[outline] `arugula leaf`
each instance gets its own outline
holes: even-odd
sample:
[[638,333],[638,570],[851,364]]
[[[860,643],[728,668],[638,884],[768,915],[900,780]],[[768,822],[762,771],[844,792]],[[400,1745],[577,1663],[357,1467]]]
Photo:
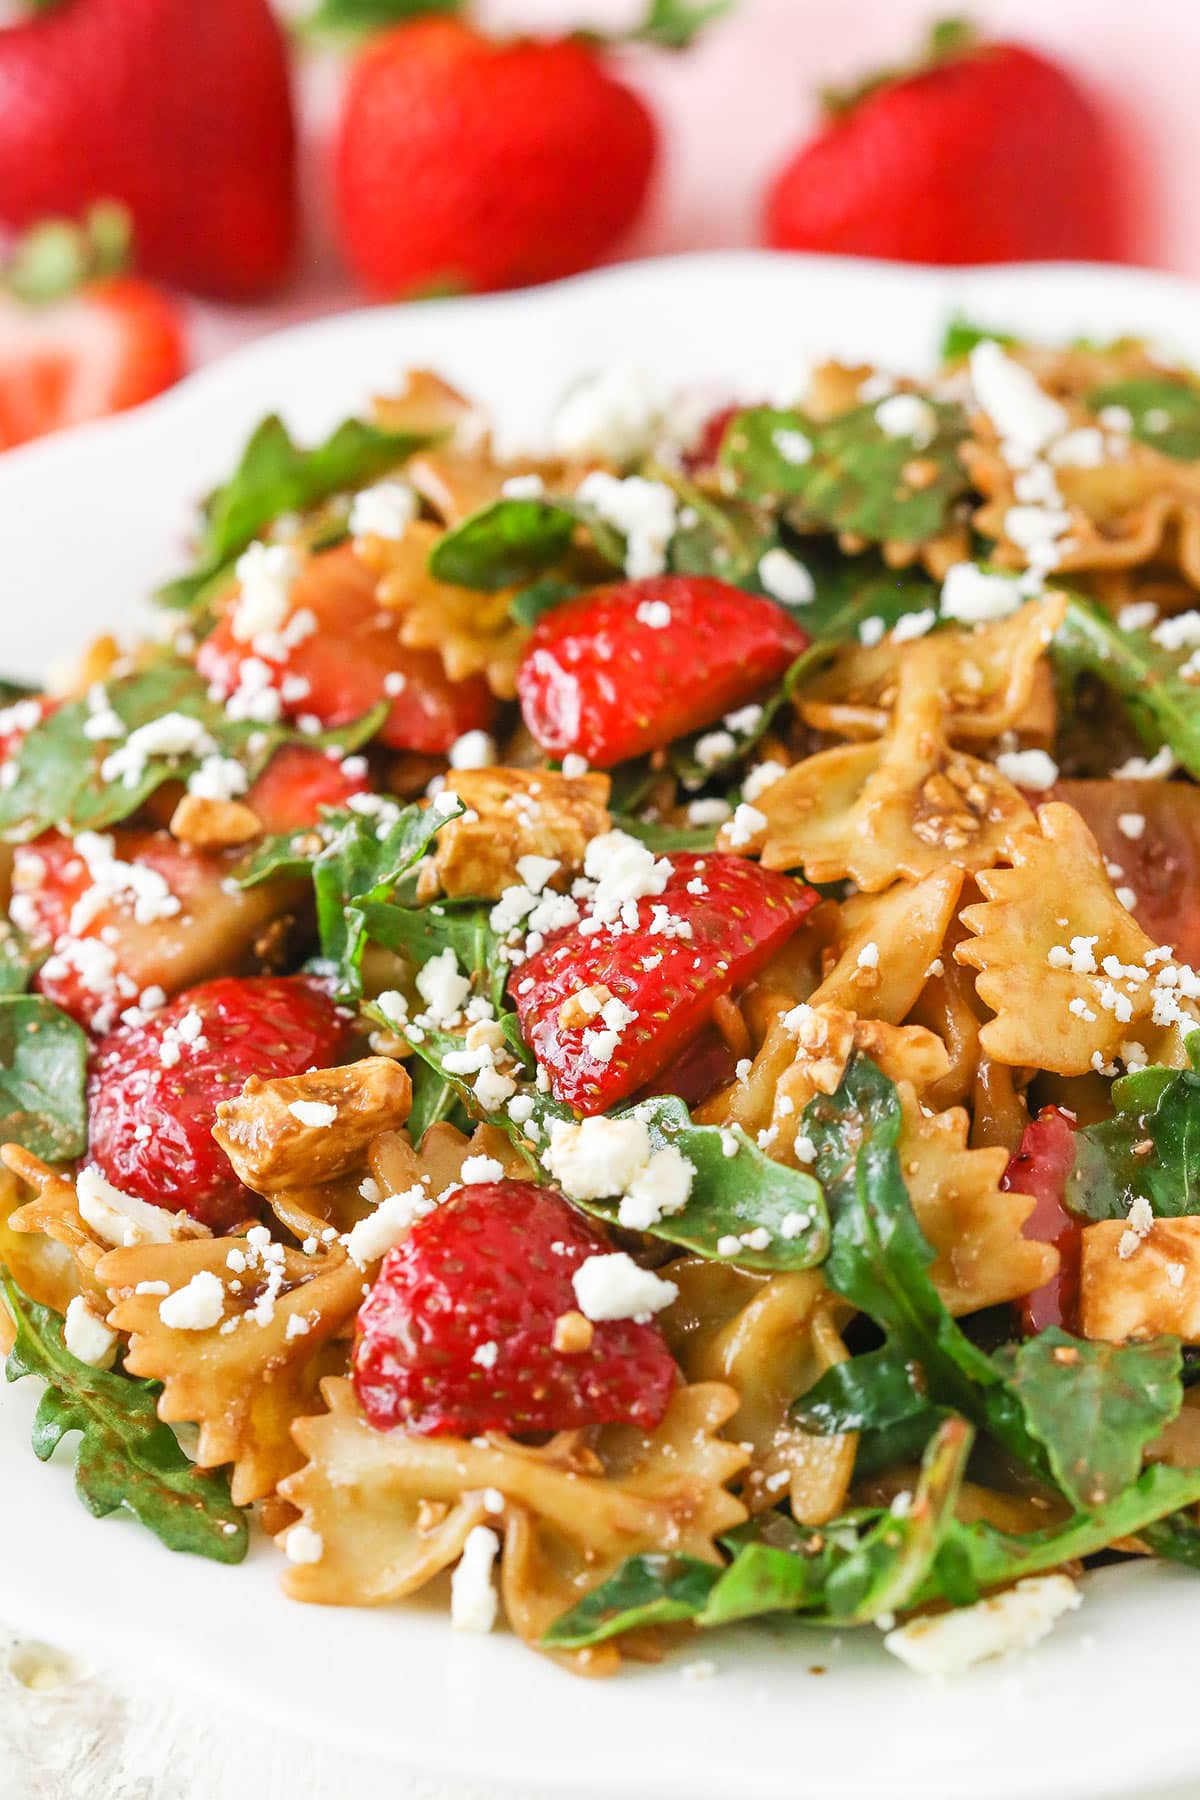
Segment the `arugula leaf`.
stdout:
[[509,970],[498,954],[500,940],[489,924],[490,906],[471,902],[439,901],[421,908],[386,903],[366,902],[362,908],[365,931],[369,939],[405,957],[418,968],[449,947],[463,972],[477,977],[477,991],[486,993],[498,1013],[504,1011],[504,993]]
[[[1074,1132],[1075,1163],[1067,1181],[1063,1200],[1070,1210],[1090,1220],[1124,1218],[1136,1196],[1146,1199],[1156,1217],[1178,1217],[1200,1212],[1200,1072],[1152,1067],[1116,1079],[1110,1089],[1113,1117]],[[1194,1062],[1200,1047],[1200,1035],[1193,1033],[1187,1042]]]
[[17,1333],[4,1370],[10,1383],[32,1373],[47,1384],[33,1422],[33,1452],[46,1462],[64,1438],[75,1431],[81,1434],[75,1462],[75,1487],[80,1500],[96,1518],[124,1507],[171,1550],[201,1555],[223,1563],[240,1563],[248,1548],[248,1514],[231,1503],[225,1475],[197,1470],[185,1455],[171,1429],[156,1417],[157,1384],[89,1367],[67,1352],[61,1316],[27,1299],[3,1270],[0,1281]]
[[631,1557],[607,1580],[599,1585],[549,1627],[541,1641],[545,1648],[581,1649],[635,1629],[696,1619],[703,1612],[712,1590],[722,1577],[722,1566],[684,1555],[649,1553]]
[[1086,405],[1094,414],[1111,405],[1125,408],[1132,416],[1132,436],[1166,455],[1183,460],[1200,460],[1200,385],[1186,376],[1161,374],[1140,376],[1099,387],[1087,395]]
[[612,827],[634,837],[658,854],[687,851],[710,851],[714,849],[718,826],[714,824],[680,827],[673,827],[615,812],[612,816]]
[[1056,1482],[1078,1510],[1096,1510],[1134,1483],[1140,1473],[1144,1448],[1179,1411],[1183,1393],[1180,1377],[1181,1352],[1178,1339],[1164,1337],[1124,1346],[1077,1340],[1054,1326],[1023,1343],[1014,1356],[1011,1385],[1021,1400],[1029,1430],[1045,1447]]
[[1140,737],[1152,748],[1166,745],[1186,772],[1200,779],[1200,692],[1194,684],[1181,678],[1180,670],[1191,654],[1190,650],[1168,651],[1155,644],[1148,630],[1123,631],[1108,614],[1090,600],[1071,594],[1066,616],[1054,639],[1053,656],[1061,674],[1071,681],[1085,671],[1121,698]]
[[715,729],[711,725],[674,741],[666,752],[674,772],[690,792],[743,760],[768,732],[779,712],[803,686],[805,680],[827,663],[833,653],[833,646],[822,641],[810,645],[794,660],[775,689],[764,697],[752,714],[753,722],[734,731],[726,720],[718,727],[730,737],[733,747],[724,755],[699,759],[698,748],[701,740]]
[[412,1105],[406,1126],[413,1144],[419,1146],[426,1131],[435,1123],[445,1120],[462,1120],[470,1131],[469,1122],[453,1085],[428,1062],[418,1058],[410,1065],[412,1084]]
[[984,341],[993,341],[1003,346],[1013,346],[1019,341],[1015,335],[1004,330],[991,328],[974,323],[964,313],[960,312],[953,315],[946,324],[939,348],[940,360],[944,363],[965,358],[973,348]]
[[27,990],[34,974],[45,958],[46,952],[35,950],[26,936],[9,921],[0,919],[0,995],[23,993]]
[[760,559],[779,542],[778,524],[764,507],[753,507],[733,498],[719,497],[671,471],[663,471],[661,478],[676,491],[680,506],[680,522],[670,545],[670,567],[675,573],[717,577],[738,586],[763,592],[757,573]]
[[227,576],[238,556],[270,523],[285,513],[304,512],[337,493],[369,483],[435,440],[429,434],[389,433],[356,419],[346,420],[322,443],[309,449],[298,448],[282,420],[273,414],[262,421],[251,436],[231,477],[206,500],[194,569],[159,589],[158,599],[169,608],[188,610],[204,597],[206,592]]
[[[20,842],[56,825],[73,832],[106,829],[134,813],[166,781],[184,779],[199,766],[195,756],[149,756],[133,779],[108,779],[101,773],[106,759],[118,746],[111,740],[95,741],[85,731],[91,716],[86,697],[64,703],[32,729],[15,755],[16,780],[0,793],[0,837]],[[209,698],[207,685],[190,665],[165,658],[141,671],[105,684],[108,702],[129,733],[172,712],[198,721],[217,753],[238,760],[253,779],[281,744],[293,742],[352,750],[370,739],[383,720],[384,710],[378,707],[345,727],[308,737],[283,724],[268,726],[229,718],[223,705]]]
[[88,1045],[83,1029],[43,996],[0,994],[0,1141],[12,1141],[50,1162],[66,1162],[83,1155],[87,1144],[87,1114],[85,1097]]
[[889,631],[905,615],[939,607],[939,588],[921,572],[889,570],[873,553],[849,559],[820,544],[805,545],[800,556],[814,581],[815,597],[796,614],[816,644],[831,642],[858,642],[860,625],[868,618],[880,618]]
[[429,571],[436,579],[462,587],[493,591],[531,581],[562,562],[569,551],[578,516],[572,506],[539,498],[501,498],[474,513],[437,540],[429,555]]
[[1027,1429],[1021,1405],[996,1364],[963,1333],[942,1302],[927,1272],[935,1257],[918,1224],[904,1185],[897,1148],[902,1115],[895,1086],[867,1057],[854,1056],[839,1088],[831,1097],[817,1095],[804,1110],[804,1127],[817,1149],[816,1172],[823,1185],[832,1220],[831,1250],[824,1268],[829,1285],[883,1328],[891,1355],[923,1378],[918,1397],[956,1412],[987,1431],[1028,1466],[1045,1469],[1045,1457]]
[[535,625],[542,616],[575,597],[584,590],[576,584],[552,575],[546,575],[532,582],[513,595],[509,604],[509,616],[518,623],[531,627]]
[[403,876],[420,861],[443,824],[462,815],[464,808],[457,801],[452,811],[414,805],[404,807],[384,830],[374,816],[353,812],[338,826],[312,867],[321,957],[336,979],[338,997],[352,1000],[361,994],[361,960],[368,936],[367,911],[387,899]]
[[[721,463],[733,474],[742,498],[786,502],[784,517],[793,530],[850,532],[871,542],[922,542],[944,530],[955,502],[968,491],[968,479],[956,452],[966,433],[966,419],[960,407],[927,400],[934,426],[932,441],[918,449],[911,437],[888,436],[878,423],[873,405],[862,406],[822,423],[801,412],[761,407],[744,412],[731,422],[722,442]],[[811,452],[803,462],[789,457],[787,435],[793,433],[807,441]],[[929,477],[915,487],[905,472],[918,460]]]
[[821,1435],[880,1430],[913,1420],[936,1424],[938,1412],[913,1384],[914,1372],[910,1361],[894,1345],[853,1356],[831,1367],[790,1408],[790,1417],[808,1431]]

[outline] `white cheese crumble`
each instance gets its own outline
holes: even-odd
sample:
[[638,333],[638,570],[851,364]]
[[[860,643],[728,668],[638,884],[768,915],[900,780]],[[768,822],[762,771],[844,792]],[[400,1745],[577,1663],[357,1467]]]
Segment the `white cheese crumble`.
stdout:
[[937,416],[932,406],[918,395],[901,391],[882,400],[875,407],[874,418],[884,435],[890,438],[910,438],[917,449],[925,448],[936,436]]
[[740,849],[751,844],[760,833],[767,829],[768,823],[767,817],[753,805],[743,801],[736,806],[732,820],[725,831],[725,841],[731,848]]
[[987,338],[973,347],[969,359],[970,378],[976,399],[1002,441],[1002,450],[1017,467],[1028,461],[1054,439],[1063,435],[1071,422],[1064,408],[1041,388],[1033,375],[1005,352],[997,341]]
[[241,555],[234,566],[242,589],[230,617],[230,629],[236,642],[254,644],[257,638],[277,635],[287,618],[291,589],[300,572],[300,563],[294,549],[284,544],[269,545],[255,541]]
[[170,1294],[160,1302],[158,1312],[162,1323],[173,1329],[198,1331],[210,1329],[221,1320],[224,1306],[224,1289],[218,1277],[210,1271],[202,1270],[193,1275],[187,1284]]
[[1022,600],[1018,584],[1012,577],[987,573],[974,563],[962,562],[952,566],[946,573],[941,591],[940,610],[943,618],[953,619],[965,624],[981,624],[1008,617],[1019,608]]
[[758,564],[758,577],[767,594],[784,604],[803,605],[810,603],[815,597],[815,585],[809,570],[791,553],[780,545],[764,553]]
[[620,1202],[618,1224],[630,1229],[648,1231],[665,1217],[673,1216],[685,1209],[696,1174],[695,1166],[672,1144],[657,1150],[645,1166],[634,1176]]
[[451,1576],[451,1622],[454,1629],[479,1633],[490,1632],[496,1622],[498,1601],[492,1578],[492,1569],[501,1548],[499,1536],[487,1526],[477,1525],[467,1534],[461,1557]]
[[115,1358],[118,1335],[112,1331],[82,1295],[77,1295],[69,1301],[64,1320],[64,1340],[67,1351],[78,1360],[90,1366],[105,1369],[111,1366]]
[[1082,1594],[1066,1575],[1055,1574],[1024,1579],[1012,1587],[969,1606],[931,1617],[919,1617],[888,1633],[883,1640],[886,1648],[918,1673],[934,1676],[952,1676],[963,1672],[982,1660],[1031,1648],[1046,1637],[1060,1617],[1082,1604]]
[[116,1188],[95,1165],[86,1165],[76,1177],[76,1194],[78,1210],[85,1223],[108,1244],[122,1248],[148,1243],[168,1243],[182,1236],[208,1236],[208,1230],[183,1214],[175,1214]]
[[399,540],[417,515],[419,504],[416,492],[408,483],[393,480],[379,483],[356,494],[352,503],[349,518],[349,529],[353,537],[373,536],[393,540]]
[[295,1565],[309,1565],[319,1563],[324,1553],[324,1543],[321,1535],[307,1525],[297,1524],[290,1528],[284,1541],[284,1550],[288,1561]]
[[390,1195],[380,1201],[375,1210],[354,1225],[343,1241],[350,1257],[360,1268],[378,1260],[406,1238],[415,1220],[432,1209],[434,1203],[419,1184],[401,1193]]
[[672,1303],[679,1296],[676,1284],[639,1267],[626,1252],[614,1252],[591,1255],[572,1272],[572,1283],[580,1309],[586,1317],[596,1322],[631,1319],[642,1322]]
[[578,1124],[556,1119],[550,1126],[550,1141],[545,1158],[547,1168],[569,1199],[580,1201],[601,1199],[627,1193],[638,1175],[647,1167],[651,1158],[650,1136],[643,1121],[633,1116],[613,1120],[602,1115],[583,1119]]
[[335,1123],[338,1116],[337,1108],[334,1104],[302,1099],[290,1103],[287,1109],[290,1115],[303,1125],[313,1129],[327,1128]]
[[661,406],[646,373],[632,365],[613,365],[576,384],[566,394],[552,420],[548,434],[548,447],[554,455],[570,460],[597,457],[619,464],[629,463],[650,449],[661,420]]
[[423,965],[416,977],[417,990],[425,1004],[427,1018],[436,1028],[451,1025],[458,1021],[471,989],[471,979],[462,973],[453,949],[449,945]]
[[625,572],[632,579],[643,579],[662,574],[666,567],[666,552],[677,525],[677,499],[674,491],[663,483],[635,475],[622,479],[596,469],[586,477],[577,490],[577,500],[594,509],[597,516],[624,536],[626,546]]
[[748,802],[754,802],[770,787],[787,773],[787,766],[775,760],[771,759],[758,764],[747,772],[742,784],[743,797]]
[[503,1166],[498,1159],[484,1155],[474,1155],[464,1159],[460,1172],[460,1180],[465,1185],[481,1184],[498,1182],[504,1179],[504,1171]]
[[1031,791],[1045,791],[1054,785],[1059,775],[1058,764],[1041,748],[1001,752],[995,759],[995,765],[1004,776],[1018,786]]
[[451,768],[463,770],[478,769],[494,766],[497,759],[497,746],[490,734],[480,729],[465,732],[451,744],[448,755]]
[[891,633],[893,643],[900,644],[917,639],[927,634],[937,622],[937,611],[933,608],[926,608],[914,612],[905,614],[898,619]]
[[635,617],[637,621],[651,629],[660,630],[667,628],[672,621],[672,612],[669,604],[663,600],[641,601],[636,608]]

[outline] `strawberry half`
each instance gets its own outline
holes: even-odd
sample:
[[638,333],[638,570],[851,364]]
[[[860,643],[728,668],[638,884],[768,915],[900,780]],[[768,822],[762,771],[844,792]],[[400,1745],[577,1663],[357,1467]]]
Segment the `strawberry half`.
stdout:
[[405,1242],[389,1253],[359,1314],[353,1357],[353,1382],[364,1411],[374,1427],[469,1437],[492,1429],[521,1434],[626,1422],[650,1431],[661,1421],[679,1373],[657,1325],[624,1319],[595,1323],[588,1347],[572,1352],[554,1348],[556,1320],[579,1309],[571,1277],[586,1259],[612,1249],[601,1231],[574,1211],[555,1190],[522,1181],[500,1181],[461,1188],[415,1224]]
[[600,1113],[650,1082],[709,1019],[715,1000],[744,984],[788,937],[820,898],[816,891],[734,855],[679,853],[657,866],[666,879],[640,898],[624,901],[615,924],[595,930],[590,917],[564,932],[513,972],[508,985],[525,1039],[548,1072],[554,1097],[586,1115]]
[[445,752],[460,735],[489,725],[495,705],[483,676],[451,682],[438,652],[401,647],[397,617],[377,605],[375,577],[348,544],[307,559],[291,584],[285,621],[279,628],[245,642],[234,635],[239,606],[236,595],[214,631],[201,644],[195,662],[200,673],[226,695],[243,685],[246,664],[280,694],[282,715],[290,719],[312,716],[324,727],[337,727],[359,717],[387,696],[391,706],[379,740],[391,748],[435,755]]
[[538,621],[515,680],[525,723],[540,746],[550,755],[580,754],[593,766],[607,767],[667,744],[745,704],[778,679],[809,643],[807,635],[781,606],[715,579],[664,575],[587,592],[549,612]]
[[346,771],[346,762],[313,745],[291,744],[280,748],[251,786],[244,799],[268,834],[282,834],[317,824],[324,808],[343,808],[351,797],[370,790],[365,774],[354,773],[358,759],[351,760],[351,773]]
[[1073,1116],[1057,1106],[1047,1106],[1025,1127],[1017,1152],[1011,1157],[1000,1187],[1035,1197],[1035,1207],[1022,1228],[1025,1237],[1052,1244],[1060,1253],[1060,1270],[1051,1280],[1025,1297],[1021,1304],[1022,1324],[1029,1335],[1052,1325],[1075,1329],[1077,1311],[1082,1224],[1064,1205],[1066,1185],[1075,1163]]
[[90,1157],[116,1187],[154,1204],[187,1213],[216,1231],[258,1209],[259,1201],[240,1184],[225,1154],[211,1136],[218,1103],[239,1093],[248,1077],[283,1077],[338,1063],[350,1045],[349,1022],[322,990],[304,978],[224,978],[192,988],[139,1024],[119,1026],[98,1045],[88,1090]]

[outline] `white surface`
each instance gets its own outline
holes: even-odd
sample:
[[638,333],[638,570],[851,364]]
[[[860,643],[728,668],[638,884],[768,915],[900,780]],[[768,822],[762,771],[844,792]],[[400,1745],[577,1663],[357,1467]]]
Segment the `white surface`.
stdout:
[[[947,1688],[920,1682],[884,1655],[873,1632],[832,1639],[789,1622],[704,1643],[720,1674],[702,1686],[681,1678],[683,1657],[600,1686],[571,1679],[504,1636],[473,1640],[451,1633],[442,1604],[370,1612],[294,1607],[277,1594],[278,1557],[263,1543],[240,1570],[169,1555],[127,1521],[94,1522],[76,1503],[65,1467],[40,1468],[26,1449],[36,1384],[26,1381],[0,1396],[1,1616],[31,1631],[237,1710],[404,1769],[486,1779],[488,1792],[670,1800],[876,1800],[879,1795],[981,1800],[1101,1800],[1200,1775],[1200,1713],[1174,1703],[1194,1646],[1200,1587],[1180,1570],[1129,1566],[1088,1579],[1085,1605],[1028,1659],[978,1670]],[[775,389],[810,358],[832,352],[910,366],[925,361],[951,308],[1051,338],[1137,330],[1200,356],[1200,307],[1195,289],[1165,278],[1085,268],[950,274],[744,255],[659,262],[517,297],[350,315],[266,341],[209,370],[137,415],[9,456],[0,466],[0,505],[6,555],[5,661],[32,669],[73,649],[84,631],[130,613],[136,597],[173,568],[190,497],[221,474],[257,416],[276,405],[303,435],[325,428],[409,363],[432,362],[501,411],[509,427],[528,437],[573,375],[613,359],[639,360],[666,381],[732,378],[747,394]]]

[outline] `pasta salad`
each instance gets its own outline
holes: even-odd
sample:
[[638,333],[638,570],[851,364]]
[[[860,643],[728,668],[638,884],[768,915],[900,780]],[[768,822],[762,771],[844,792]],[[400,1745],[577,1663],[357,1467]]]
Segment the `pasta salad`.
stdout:
[[76,1490],[94,1515],[125,1511],[172,1549],[236,1564],[257,1532],[276,1540],[285,1591],[298,1602],[382,1606],[441,1580],[456,1628],[507,1627],[572,1670],[600,1675],[736,1620],[783,1614],[810,1628],[868,1626],[910,1668],[941,1674],[1039,1639],[1086,1594],[1086,1570],[1118,1556],[1200,1561],[1200,769],[1200,382],[1135,340],[1044,349],[957,320],[932,378],[826,363],[794,404],[662,402],[627,371],[607,371],[568,393],[536,455],[502,456],[482,411],[426,370],[310,448],[268,418],[199,514],[192,567],[160,592],[162,632],[129,648],[101,636],[50,690],[7,686],[0,715],[0,1272],[8,1377],[40,1380],[34,1454],[76,1433]]

